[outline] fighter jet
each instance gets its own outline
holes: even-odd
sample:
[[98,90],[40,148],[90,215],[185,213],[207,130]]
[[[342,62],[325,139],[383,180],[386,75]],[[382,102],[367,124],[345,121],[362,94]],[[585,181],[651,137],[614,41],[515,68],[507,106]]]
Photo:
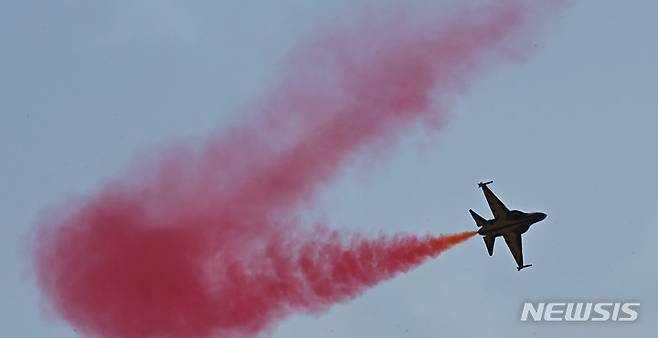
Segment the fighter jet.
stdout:
[[526,213],[516,210],[509,210],[495,195],[487,186],[494,181],[482,182],[477,184],[482,189],[489,206],[494,217],[492,220],[486,220],[471,209],[469,211],[475,221],[477,226],[480,227],[478,234],[482,235],[490,257],[493,255],[494,243],[496,237],[503,236],[517,264],[517,271],[533,265],[524,265],[523,261],[522,244],[522,234],[526,232],[530,226],[546,218],[547,214],[539,212]]

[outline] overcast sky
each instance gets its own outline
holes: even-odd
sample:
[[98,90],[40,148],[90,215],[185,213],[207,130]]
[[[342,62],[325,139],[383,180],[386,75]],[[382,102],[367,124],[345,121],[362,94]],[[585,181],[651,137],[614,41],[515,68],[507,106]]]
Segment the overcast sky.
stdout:
[[[295,316],[277,326],[272,337],[460,337],[651,336],[658,328],[658,263],[658,223],[655,218],[658,204],[658,2],[650,0],[625,1],[572,1],[548,21],[536,38],[536,49],[525,63],[496,68],[477,79],[457,101],[439,132],[407,133],[398,147],[375,162],[358,162],[324,191],[314,211],[326,216],[332,226],[365,231],[449,233],[476,229],[467,211],[471,207],[486,217],[490,215],[476,182],[493,178],[492,190],[511,208],[547,212],[548,218],[524,235],[525,262],[535,265],[519,273],[503,241],[498,241],[494,256],[488,258],[483,241],[476,237],[411,272],[377,286],[349,303],[338,305],[319,317]],[[141,154],[180,141],[193,141],[240,119],[254,101],[280,77],[285,54],[312,31],[355,20],[366,2],[348,1],[154,1],[105,1],[8,1],[0,5],[0,207],[3,233],[0,237],[0,337],[77,337],[72,329],[43,312],[24,249],[26,240],[40,212],[78,194],[90,192],[129,166]],[[520,323],[520,309],[524,300],[585,301],[640,301],[639,321],[632,323]],[[405,5],[418,10],[440,10],[447,2],[404,1]]]

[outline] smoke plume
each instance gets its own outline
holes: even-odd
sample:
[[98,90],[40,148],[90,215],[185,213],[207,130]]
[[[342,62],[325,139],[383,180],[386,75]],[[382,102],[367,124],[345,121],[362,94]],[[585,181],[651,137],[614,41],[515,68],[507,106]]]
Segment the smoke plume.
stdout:
[[285,77],[260,104],[261,110],[199,146],[179,146],[159,155],[157,160],[109,182],[97,191],[50,214],[38,225],[34,243],[34,259],[38,285],[55,313],[85,335],[96,337],[250,337],[269,331],[276,322],[294,313],[316,313],[360,295],[365,289],[405,271],[474,235],[473,231],[449,236],[380,235],[374,237],[334,230],[322,226],[308,227],[300,224],[300,211],[311,204],[321,188],[331,181],[354,156],[366,156],[373,146],[384,148],[394,142],[401,132],[417,123],[439,124],[449,100],[461,91],[479,70],[513,54],[528,18],[522,1],[502,1],[483,7],[464,9],[440,20],[417,22],[401,16],[362,24],[326,34],[296,49]]

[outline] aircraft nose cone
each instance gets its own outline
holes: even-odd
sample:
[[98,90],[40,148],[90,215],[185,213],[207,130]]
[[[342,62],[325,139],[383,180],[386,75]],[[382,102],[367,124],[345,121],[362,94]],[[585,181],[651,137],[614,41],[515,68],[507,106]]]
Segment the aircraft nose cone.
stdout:
[[545,213],[538,213],[538,221],[544,220],[547,216]]

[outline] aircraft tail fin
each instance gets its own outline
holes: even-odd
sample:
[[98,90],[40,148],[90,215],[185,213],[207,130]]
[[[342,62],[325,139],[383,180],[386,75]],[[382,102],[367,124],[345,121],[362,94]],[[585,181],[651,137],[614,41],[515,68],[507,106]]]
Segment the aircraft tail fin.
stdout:
[[484,226],[488,223],[487,222],[486,220],[471,209],[468,210],[475,221],[477,226],[480,227]]
[[489,254],[489,256],[492,256],[493,254],[495,239],[495,237],[493,236],[484,236],[483,238]]

